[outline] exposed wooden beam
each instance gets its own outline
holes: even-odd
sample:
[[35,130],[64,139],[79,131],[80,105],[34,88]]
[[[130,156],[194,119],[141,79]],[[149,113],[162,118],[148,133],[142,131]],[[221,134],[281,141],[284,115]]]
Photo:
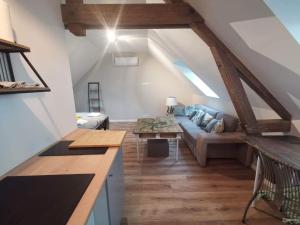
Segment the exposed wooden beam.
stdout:
[[267,120],[258,120],[257,123],[258,129],[262,132],[290,132],[291,128],[291,122],[290,120],[276,119],[271,119]]
[[[286,131],[291,129],[291,115],[285,108],[271,93],[239,59],[207,26],[204,22],[198,23],[199,22],[194,22],[189,25],[193,30],[211,49],[225,84],[233,102],[236,110],[242,123],[249,132],[249,123],[250,125],[250,132],[256,133],[257,131],[264,132],[269,129],[270,132],[277,131]],[[248,99],[240,80],[236,79],[237,76],[244,80],[247,85],[251,88],[275,111],[283,120],[269,120],[259,121],[259,124],[258,124]],[[231,89],[232,84],[237,89],[236,92],[241,92],[243,97],[239,99],[235,99],[234,93]],[[184,2],[184,0],[165,0],[166,3],[180,4]],[[244,103],[250,112],[247,114],[242,113],[241,107]],[[202,18],[200,14],[197,15]],[[229,73],[233,73],[232,74],[228,76]]]
[[199,35],[202,39],[204,41],[210,46],[215,46],[223,50],[238,70],[239,71],[239,75],[247,84],[251,88],[275,111],[280,117],[286,120],[291,120],[291,115],[282,105],[271,93],[256,77],[229,49],[207,26],[206,24],[202,23],[192,23],[191,26],[195,33]]
[[83,0],[66,0],[66,4],[83,4]]
[[84,26],[80,24],[69,24],[68,27],[69,31],[75,35],[76,36],[86,36],[86,30]]
[[196,22],[203,22],[203,20],[195,11],[192,7],[185,3],[179,4],[67,4],[61,5],[63,21],[66,27],[68,28],[70,24],[82,25],[86,29],[105,28],[110,27],[130,29],[135,29],[142,28],[140,29],[163,28],[185,28],[189,27],[189,24]]
[[177,4],[184,3],[184,1],[180,0],[163,0],[168,4]]
[[250,134],[255,134],[260,133],[257,126],[256,118],[253,111],[250,103],[239,76],[238,72],[230,60],[223,51],[214,46],[210,46],[213,55],[222,78],[224,82],[232,101],[241,122],[241,126]]
[[[71,22],[69,25],[68,23],[68,28],[70,32],[74,34],[76,36],[86,36],[86,30],[84,26],[80,24],[73,23],[73,25]],[[81,4],[81,5],[83,4],[83,0],[66,0],[66,4]],[[72,6],[75,7],[77,6]]]

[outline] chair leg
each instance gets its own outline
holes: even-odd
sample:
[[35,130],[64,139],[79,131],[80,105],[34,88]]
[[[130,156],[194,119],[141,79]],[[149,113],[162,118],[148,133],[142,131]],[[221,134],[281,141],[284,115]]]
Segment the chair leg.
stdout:
[[252,203],[256,198],[258,194],[258,192],[254,194],[248,203],[244,212],[243,219],[242,218],[242,223],[244,223],[245,225],[247,216],[249,210]]
[[259,182],[258,182],[252,197],[248,203],[244,212],[243,219],[242,218],[242,223],[246,223],[247,216],[249,209],[252,204],[256,199],[258,195],[260,189],[263,183],[264,179],[264,173],[263,164],[262,164],[260,156],[259,157],[261,172],[259,176]]

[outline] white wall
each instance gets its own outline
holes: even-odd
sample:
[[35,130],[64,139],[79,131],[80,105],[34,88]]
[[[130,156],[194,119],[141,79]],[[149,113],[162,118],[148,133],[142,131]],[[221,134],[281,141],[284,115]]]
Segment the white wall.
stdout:
[[[61,20],[59,0],[10,0],[9,4],[11,12],[12,24],[15,32],[16,40],[20,43],[30,46],[32,52],[27,54],[28,57],[45,80],[51,89],[49,93],[22,94],[14,95],[0,95],[0,138],[1,142],[0,149],[0,175],[1,175],[62,137],[75,128],[75,112],[69,63],[65,43],[64,28]],[[13,65],[15,73],[15,77],[22,80],[31,75],[25,63],[16,55],[13,59]]]
[[186,104],[192,103],[192,97],[196,92],[186,80],[171,72],[155,58],[147,52],[139,54],[140,58],[140,65],[137,67],[119,67],[113,66],[112,59],[112,55],[109,53],[104,56],[103,60],[100,60],[77,84],[74,89],[76,107],[77,111],[88,111],[87,84],[90,81],[99,81],[101,85],[103,99],[105,112],[109,115],[111,120],[134,120],[139,117],[144,116],[153,116],[162,115],[166,112],[165,99],[169,96],[176,96],[179,102]]

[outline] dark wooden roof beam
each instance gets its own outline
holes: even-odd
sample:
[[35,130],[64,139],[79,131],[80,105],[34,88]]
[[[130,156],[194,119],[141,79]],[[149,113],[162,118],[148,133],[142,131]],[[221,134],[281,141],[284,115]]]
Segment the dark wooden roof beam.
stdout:
[[206,24],[202,23],[195,23],[191,25],[191,27],[197,35],[198,34],[201,39],[206,42],[208,46],[215,46],[222,50],[232,62],[239,72],[239,76],[244,80],[247,85],[257,93],[276,113],[281,117],[286,120],[291,120],[291,115],[263,84],[259,81],[253,73],[243,64],[217,36],[208,28]]
[[291,130],[291,122],[290,120],[276,119],[270,119],[266,120],[257,120],[257,124],[258,128],[261,132],[290,132]]
[[191,23],[198,22],[203,22],[203,20],[195,11],[191,6],[185,3],[177,4],[92,4],[70,3],[61,5],[62,16],[65,27],[71,30],[75,30],[74,35],[84,35],[83,29],[103,29],[107,28],[130,29],[148,29],[171,28],[189,28]]

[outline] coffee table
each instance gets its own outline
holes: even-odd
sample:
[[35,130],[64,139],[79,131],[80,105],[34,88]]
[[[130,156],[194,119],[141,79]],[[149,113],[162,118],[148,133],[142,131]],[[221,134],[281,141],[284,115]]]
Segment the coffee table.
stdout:
[[164,117],[148,118],[141,118],[137,120],[136,126],[134,129],[133,133],[134,133],[136,137],[137,151],[137,160],[140,161],[140,154],[139,143],[144,139],[148,140],[149,139],[171,139],[176,140],[176,147],[175,158],[177,162],[178,160],[178,154],[179,140],[183,131],[175,119],[174,116],[162,116]]

